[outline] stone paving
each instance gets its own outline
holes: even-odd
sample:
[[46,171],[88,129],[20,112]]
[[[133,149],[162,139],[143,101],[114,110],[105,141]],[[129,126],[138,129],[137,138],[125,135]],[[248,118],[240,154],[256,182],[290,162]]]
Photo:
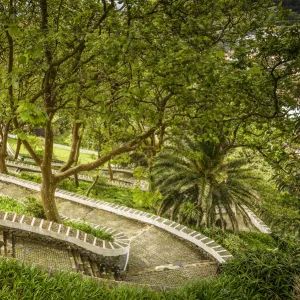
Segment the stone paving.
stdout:
[[27,262],[39,265],[55,270],[59,270],[61,269],[67,271],[73,271],[71,262],[69,256],[68,251],[65,249],[57,247],[57,245],[53,246],[51,244],[47,243],[29,241],[27,239],[18,237],[16,240],[16,245],[15,249],[16,253],[16,259],[23,260]]
[[[217,262],[212,260],[210,264],[205,264],[209,258],[196,246],[152,225],[146,224],[133,220],[105,211],[70,202],[65,200],[57,199],[58,208],[60,213],[65,216],[75,219],[79,218],[88,222],[105,226],[124,232],[128,236],[131,242],[128,275],[126,279],[131,282],[164,286],[171,287],[177,286],[184,283],[188,280],[196,279],[202,277],[212,276],[216,274]],[[10,184],[5,184],[0,181],[0,194],[7,195],[20,199],[29,195],[38,195],[38,193]],[[171,265],[171,268],[175,266],[175,270],[154,271],[164,265]]]
[[28,196],[34,196],[38,197],[38,195],[39,193],[25,189],[20,188],[16,186],[5,183],[4,183],[0,181],[0,195],[4,195],[9,196],[13,198],[22,199],[27,197]]

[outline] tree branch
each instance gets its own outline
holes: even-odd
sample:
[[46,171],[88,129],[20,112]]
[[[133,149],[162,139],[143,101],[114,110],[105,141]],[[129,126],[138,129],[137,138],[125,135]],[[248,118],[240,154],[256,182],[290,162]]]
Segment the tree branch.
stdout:
[[118,148],[101,157],[93,162],[85,164],[81,164],[68,170],[54,175],[57,181],[60,181],[73,175],[83,171],[88,171],[92,170],[101,166],[110,160],[114,157],[121,154],[129,152],[136,149],[140,144],[141,142],[150,136],[155,132],[156,128],[151,128],[153,129],[150,129],[145,133],[138,137],[124,144]]

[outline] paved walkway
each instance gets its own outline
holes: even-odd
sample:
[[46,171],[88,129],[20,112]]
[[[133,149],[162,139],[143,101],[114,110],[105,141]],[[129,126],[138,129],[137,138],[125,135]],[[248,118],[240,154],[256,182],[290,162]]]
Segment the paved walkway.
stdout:
[[[102,210],[85,206],[61,199],[57,199],[58,210],[61,214],[71,218],[78,218],[92,223],[110,227],[127,234],[131,241],[131,245],[128,274],[126,281],[164,286],[173,287],[183,284],[188,280],[215,275],[217,266],[216,262],[211,260],[196,246],[152,225],[146,224],[136,221]],[[14,198],[21,199],[27,196],[38,196],[39,192],[30,191],[12,184],[0,182],[0,195],[8,195]]]

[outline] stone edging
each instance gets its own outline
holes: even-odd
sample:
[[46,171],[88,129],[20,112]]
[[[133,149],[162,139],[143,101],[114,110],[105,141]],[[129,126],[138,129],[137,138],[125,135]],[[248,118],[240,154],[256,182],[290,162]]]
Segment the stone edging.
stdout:
[[[72,244],[96,254],[104,256],[114,256],[127,255],[129,252],[130,242],[127,236],[122,233],[113,234],[114,242],[108,242],[71,227],[30,216],[0,211],[0,227],[3,227],[16,230],[29,232],[65,242],[69,244]],[[110,231],[111,235],[112,231]]]
[[[55,195],[57,197],[87,206],[111,212],[121,216],[140,221],[141,222],[153,225],[157,227],[165,230],[185,240],[189,241],[199,247],[212,256],[221,263],[233,257],[228,251],[214,241],[204,235],[185,226],[167,219],[148,213],[112,203],[105,202],[100,200],[57,189]],[[0,174],[0,180],[21,186],[33,190],[40,191],[40,184],[35,183],[20,179],[7,175]]]
[[242,205],[243,209],[250,219],[252,223],[259,231],[263,233],[270,234],[272,233],[271,229],[258,217],[245,205]]

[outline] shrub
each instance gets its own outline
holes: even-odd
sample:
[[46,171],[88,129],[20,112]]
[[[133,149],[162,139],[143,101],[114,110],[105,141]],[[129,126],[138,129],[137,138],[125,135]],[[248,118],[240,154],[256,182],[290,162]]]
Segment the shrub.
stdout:
[[148,191],[142,191],[137,187],[135,187],[132,191],[133,202],[134,202],[136,208],[154,208],[158,202],[158,201],[162,199],[162,197],[159,191],[154,192]]
[[25,214],[31,215],[36,217],[39,218],[44,219],[46,218],[45,214],[44,209],[40,201],[36,198],[32,196],[28,196],[25,201],[24,203],[26,207],[26,211]]

